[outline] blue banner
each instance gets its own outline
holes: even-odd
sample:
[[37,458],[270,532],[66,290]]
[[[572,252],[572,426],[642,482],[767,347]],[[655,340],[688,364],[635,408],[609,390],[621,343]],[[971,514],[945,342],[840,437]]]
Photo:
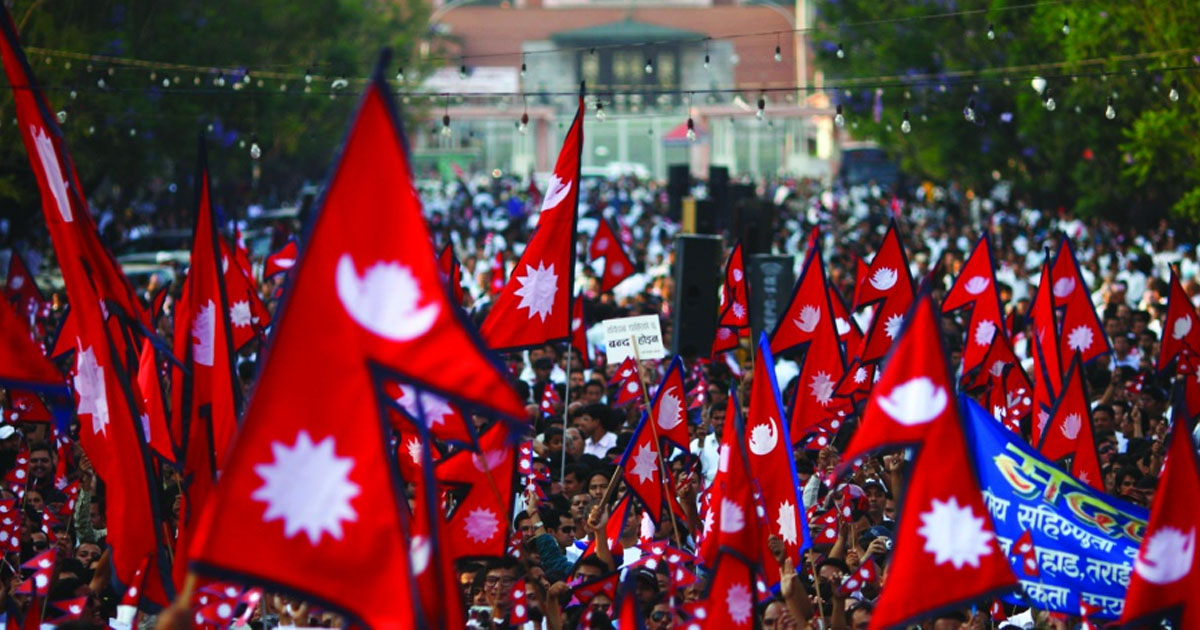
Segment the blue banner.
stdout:
[[[1120,617],[1133,563],[1139,549],[1148,516],[1145,509],[1097,491],[1050,463],[1019,437],[1006,429],[978,404],[962,396],[966,428],[983,493],[996,530],[1001,549],[1007,554],[1024,592],[1007,598],[1009,602],[1030,605],[1043,610],[1079,615],[1081,599],[1100,610],[1094,616],[1103,620]],[[1010,553],[1010,546],[1027,531],[1031,532],[1041,576],[1032,578],[1023,571],[1019,554]]]

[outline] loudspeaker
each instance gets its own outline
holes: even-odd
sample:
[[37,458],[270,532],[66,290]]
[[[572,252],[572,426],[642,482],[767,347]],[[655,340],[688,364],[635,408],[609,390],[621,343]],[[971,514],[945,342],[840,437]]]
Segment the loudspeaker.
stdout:
[[667,185],[668,199],[668,214],[672,220],[677,222],[681,221],[682,203],[683,198],[687,196],[690,186],[690,179],[689,166],[685,164],[676,164],[668,166],[668,181]]
[[717,234],[719,229],[717,218],[717,206],[714,200],[708,199],[696,201],[694,232],[698,234]]
[[775,209],[770,202],[754,198],[740,200],[735,207],[735,229],[734,233],[742,239],[744,253],[748,255],[766,253],[771,252],[771,243],[774,232]]
[[751,338],[757,340],[762,332],[772,333],[779,320],[785,313],[795,282],[792,257],[766,254],[754,254],[747,257],[747,273],[749,282]]
[[718,292],[722,260],[720,237],[707,235],[681,235],[676,238],[675,249],[676,253],[674,270],[675,292],[673,329],[671,335],[672,351],[687,359],[709,355],[715,337],[719,303]]
[[708,197],[714,203],[715,231],[711,233],[718,233],[731,229],[732,204],[728,168],[724,166],[709,166]]

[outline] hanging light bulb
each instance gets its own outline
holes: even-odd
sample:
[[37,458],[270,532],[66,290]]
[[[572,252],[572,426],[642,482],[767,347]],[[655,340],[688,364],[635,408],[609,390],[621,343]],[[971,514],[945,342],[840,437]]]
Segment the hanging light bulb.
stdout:
[[774,57],[775,62],[782,62],[782,55],[781,48],[778,44],[775,48]]
[[527,70],[527,66],[523,56],[520,71],[520,77],[523,78],[525,77]]
[[251,83],[251,77],[248,71],[247,73],[243,75],[243,77],[242,81],[247,84]]
[[163,88],[168,88],[170,85],[170,81],[167,77],[162,80],[162,84]]
[[527,133],[528,128],[529,118],[527,112],[524,112],[521,117],[518,126],[518,131],[522,134]]
[[404,67],[399,67],[396,74],[396,82],[403,82],[405,79]]
[[256,134],[252,134],[250,147],[248,152],[253,160],[257,160],[261,158],[262,151],[260,146],[257,140]]
[[68,117],[67,111],[65,110],[59,110],[56,114],[56,119],[59,124],[62,124],[66,122]]
[[1180,94],[1178,90],[1178,84],[1177,80],[1173,80],[1168,94],[1168,99],[1172,102],[1178,102],[1180,98]]
[[1106,102],[1106,106],[1104,114],[1108,120],[1112,120],[1116,118],[1117,113],[1113,104],[1113,100],[1111,96],[1108,96]]
[[448,114],[444,114],[442,118],[442,127],[440,132],[442,136],[447,137],[452,136],[452,131],[450,125],[450,118]]
[[311,69],[306,68],[304,78],[305,84],[312,84],[313,77],[311,73]]
[[963,111],[964,118],[969,122],[976,122],[975,102],[973,98],[969,100],[967,105]]
[[996,35],[995,30],[993,24],[989,23],[986,36],[988,40],[995,40]]
[[607,116],[602,102],[597,101],[596,105],[596,109],[595,116],[598,122],[603,122],[606,120]]
[[468,76],[468,69],[466,65],[462,63],[459,70],[459,78],[465,80]]
[[1031,81],[1031,85],[1034,90],[1040,94],[1041,94],[1045,91],[1047,84],[1046,80],[1040,76],[1035,76]]
[[841,128],[845,126],[845,119],[843,113],[843,107],[840,103],[836,107],[836,113],[834,118],[834,122],[837,127]]
[[644,69],[645,74],[652,74],[654,70],[653,64],[652,60],[648,57],[645,64]]
[[757,102],[757,106],[756,117],[760,120],[764,119],[765,115],[765,98],[760,96]]
[[709,69],[710,65],[710,56],[707,52],[704,57],[704,61],[703,66],[705,69]]
[[199,85],[201,81],[201,80],[199,75],[195,75],[193,79],[193,84],[195,85]]
[[839,59],[845,59],[845,51],[842,43],[837,44],[836,57]]
[[92,135],[95,133],[95,129],[94,125],[89,125],[89,126],[86,131],[87,135]]
[[911,124],[908,110],[904,110],[903,113],[902,122],[900,126],[901,131],[906,134],[910,133],[912,128]]
[[348,80],[340,76],[331,83],[331,88],[334,90],[338,90],[346,88],[348,85]]
[[69,96],[71,100],[75,100],[77,97],[77,92],[76,90],[72,90],[69,92]]
[[102,89],[106,88],[106,82],[104,77],[100,77],[97,81],[97,86]]
[[697,138],[697,134],[694,127],[694,121],[690,116],[687,120],[687,131],[686,135],[687,139],[691,142],[695,142]]
[[137,133],[137,132],[136,128],[131,128],[129,131],[129,136],[132,137],[136,137]]
[[1061,30],[1064,35],[1069,35],[1070,31],[1069,20],[1066,18],[1064,18]]
[[216,85],[219,87],[223,87],[225,84],[225,79],[222,72],[222,74],[218,74],[218,76],[215,81]]
[[1047,111],[1054,111],[1056,108],[1056,102],[1050,90],[1046,89],[1043,94],[1044,98],[1044,106]]

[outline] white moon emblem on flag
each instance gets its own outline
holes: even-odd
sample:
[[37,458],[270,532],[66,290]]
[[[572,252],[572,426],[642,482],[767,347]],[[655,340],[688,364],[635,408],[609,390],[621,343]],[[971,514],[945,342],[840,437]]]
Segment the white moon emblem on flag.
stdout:
[[932,421],[942,413],[948,402],[947,394],[944,388],[936,385],[932,379],[924,376],[919,376],[893,388],[889,394],[876,396],[876,400],[882,410],[897,422],[906,426],[913,426]]
[[749,441],[749,447],[752,453],[759,456],[765,455],[771,452],[775,449],[778,440],[778,436],[773,420],[770,422],[759,424],[752,428]]
[[411,269],[396,262],[378,262],[367,269],[363,277],[359,278],[353,260],[349,254],[343,254],[338,261],[336,272],[336,282],[337,294],[345,310],[356,323],[376,335],[392,341],[408,341],[423,335],[431,329],[440,313],[440,307],[435,303],[418,307],[423,295]]
[[1161,585],[1169,584],[1180,580],[1190,572],[1195,555],[1195,528],[1191,529],[1186,535],[1181,530],[1171,527],[1164,527],[1151,535],[1139,552],[1134,564],[1134,569],[1137,574],[1149,582]]

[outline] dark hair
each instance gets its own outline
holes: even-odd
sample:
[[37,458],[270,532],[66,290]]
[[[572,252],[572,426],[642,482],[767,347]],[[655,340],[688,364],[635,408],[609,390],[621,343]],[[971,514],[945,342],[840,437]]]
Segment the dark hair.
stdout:
[[500,557],[491,558],[487,561],[483,574],[496,570],[511,570],[519,574],[520,572],[520,565],[517,560],[509,556],[502,556]]
[[31,444],[29,450],[30,457],[34,453],[40,451],[45,451],[49,453],[52,459],[55,455],[55,451],[51,445],[44,441],[39,441]]
[[571,569],[571,575],[576,574],[579,568],[586,566],[591,566],[598,569],[605,574],[611,572],[607,564],[594,554],[581,557]]
[[566,475],[574,475],[576,479],[580,481],[581,483],[586,481],[589,476],[589,470],[584,466],[578,463],[572,463],[566,465],[563,473],[564,479]]
[[819,562],[817,566],[818,573],[823,566],[832,566],[841,570],[848,575],[851,572],[849,567],[842,558],[827,557]]

